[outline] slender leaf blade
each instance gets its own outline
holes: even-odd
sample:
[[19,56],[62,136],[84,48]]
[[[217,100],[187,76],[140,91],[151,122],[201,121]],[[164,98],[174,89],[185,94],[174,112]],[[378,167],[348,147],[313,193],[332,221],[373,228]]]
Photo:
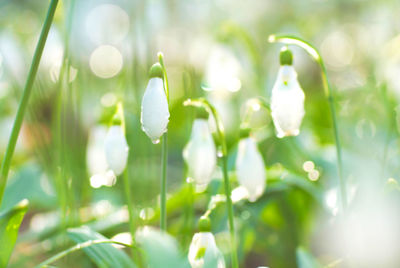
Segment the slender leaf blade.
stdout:
[[8,211],[0,215],[0,267],[6,267],[7,265],[17,239],[19,227],[27,210],[29,203],[27,199],[24,199]]
[[[114,247],[110,244],[99,244],[82,249],[86,254],[98,267],[105,268],[113,267],[114,268],[131,268],[136,266],[126,253]],[[88,226],[84,226],[77,228],[69,229],[67,233],[71,240],[77,243],[81,243],[90,240],[103,240],[107,238],[100,234],[92,230]]]

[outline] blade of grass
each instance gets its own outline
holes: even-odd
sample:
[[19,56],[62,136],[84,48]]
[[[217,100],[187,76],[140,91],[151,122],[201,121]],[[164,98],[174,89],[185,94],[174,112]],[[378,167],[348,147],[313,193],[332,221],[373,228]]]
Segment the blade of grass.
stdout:
[[41,33],[34,54],[31,66],[28,75],[21,100],[20,101],[19,105],[9,140],[3,160],[0,171],[0,204],[1,206],[2,199],[7,181],[9,171],[11,162],[14,152],[19,133],[21,128],[31,92],[33,84],[35,80],[41,58],[43,51],[56,9],[59,0],[51,0],[51,1]]
[[65,250],[57,254],[41,263],[34,267],[39,268],[44,267],[48,267],[48,265],[72,253],[85,248],[100,244],[114,244],[123,246],[128,247],[132,247],[132,245],[126,244],[121,242],[109,240],[105,239],[106,240],[91,240],[81,243],[80,243]]

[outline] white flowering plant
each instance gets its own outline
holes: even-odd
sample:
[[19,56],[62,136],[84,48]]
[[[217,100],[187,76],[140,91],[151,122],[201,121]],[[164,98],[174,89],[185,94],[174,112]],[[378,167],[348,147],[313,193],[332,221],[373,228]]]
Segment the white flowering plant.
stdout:
[[[398,0],[372,1],[347,0],[338,1],[105,1],[0,1],[0,267],[153,268],[241,268],[400,267],[400,236],[399,135],[400,49]],[[268,34],[286,31],[290,34]]]

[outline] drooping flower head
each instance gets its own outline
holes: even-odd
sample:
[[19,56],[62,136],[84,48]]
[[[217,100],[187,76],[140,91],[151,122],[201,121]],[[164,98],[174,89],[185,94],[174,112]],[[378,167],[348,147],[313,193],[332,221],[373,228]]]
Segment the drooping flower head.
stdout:
[[287,136],[295,136],[299,134],[302,119],[305,113],[304,108],[304,103],[305,95],[297,79],[297,73],[292,65],[293,59],[291,51],[286,48],[283,48],[280,54],[280,61],[281,67],[280,67],[277,79],[272,90],[271,103],[271,114],[277,132],[277,136],[280,138]]
[[236,162],[236,174],[240,185],[246,189],[248,193],[248,197],[249,201],[253,202],[257,200],[263,193],[265,189],[266,185],[266,173],[264,163],[262,156],[257,147],[256,141],[249,134],[249,130],[244,128],[241,132],[241,136],[238,147],[238,152]]
[[128,157],[128,153],[129,149],[125,136],[125,131],[123,125],[123,121],[118,110],[113,118],[111,127],[109,129],[107,135],[105,139],[104,146],[105,154],[108,166],[113,171],[116,176],[120,175],[125,169]]
[[217,161],[216,151],[216,147],[210,130],[208,118],[208,113],[204,110],[198,108],[197,118],[194,120],[190,139],[183,152],[183,156],[188,167],[188,173],[189,179],[193,180],[198,187],[206,187],[210,181],[215,170]]
[[164,88],[164,76],[162,68],[160,64],[156,63],[151,67],[150,72],[150,79],[146,88],[145,92],[143,96],[141,108],[141,119],[142,129],[146,134],[152,141],[154,143],[158,143],[162,135],[167,131],[167,127],[169,120],[170,115],[168,107],[168,100]]
[[190,245],[188,257],[190,263],[192,268],[205,268],[210,267],[221,268],[225,268],[225,262],[222,254],[218,248],[216,244],[214,236],[211,232],[211,227],[210,220],[206,217],[201,217],[199,223],[199,232],[194,235],[192,241]]

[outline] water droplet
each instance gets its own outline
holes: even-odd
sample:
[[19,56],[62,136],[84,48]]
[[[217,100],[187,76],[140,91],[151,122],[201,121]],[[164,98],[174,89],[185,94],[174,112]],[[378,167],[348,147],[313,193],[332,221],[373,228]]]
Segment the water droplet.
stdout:
[[218,149],[217,156],[221,158],[222,156],[223,158],[223,153],[221,149]]
[[157,140],[152,140],[152,143],[155,144],[159,144],[160,143],[160,139],[155,139]]
[[186,180],[187,183],[193,183],[194,181],[194,179],[190,177],[187,177]]

